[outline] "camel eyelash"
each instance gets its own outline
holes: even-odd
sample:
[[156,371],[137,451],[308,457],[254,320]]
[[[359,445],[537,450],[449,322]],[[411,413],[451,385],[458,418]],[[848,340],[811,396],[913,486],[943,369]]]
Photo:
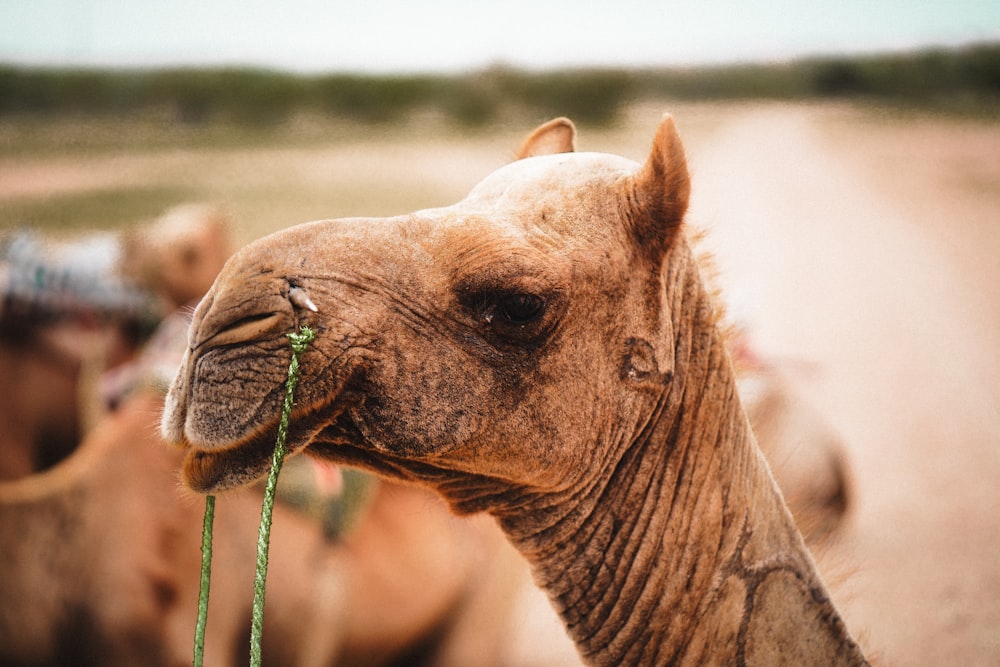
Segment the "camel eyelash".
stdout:
[[525,327],[539,320],[544,316],[547,303],[545,297],[527,292],[490,292],[477,292],[463,300],[476,319],[489,326],[500,325],[519,327]]

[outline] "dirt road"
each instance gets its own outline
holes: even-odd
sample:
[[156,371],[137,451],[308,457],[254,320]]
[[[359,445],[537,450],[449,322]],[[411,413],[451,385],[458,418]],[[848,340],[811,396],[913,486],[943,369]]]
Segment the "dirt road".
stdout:
[[879,662],[886,665],[1000,665],[1000,126],[870,118],[857,125],[858,112],[834,107],[746,107],[689,148],[695,184],[691,220],[711,230],[707,245],[715,252],[734,313],[750,324],[760,349],[783,359],[790,379],[840,431],[850,448],[857,485],[857,512],[844,538],[819,557],[850,627]]

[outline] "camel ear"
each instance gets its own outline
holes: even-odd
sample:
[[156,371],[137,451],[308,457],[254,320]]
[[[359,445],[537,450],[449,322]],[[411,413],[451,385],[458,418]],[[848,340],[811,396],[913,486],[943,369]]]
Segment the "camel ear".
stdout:
[[678,231],[689,204],[690,183],[684,151],[672,117],[666,113],[660,122],[649,158],[634,177],[635,208],[632,220],[634,234],[640,246],[650,251],[655,259],[660,259],[672,242]]
[[574,152],[576,148],[576,130],[574,124],[567,118],[561,117],[552,120],[536,128],[526,139],[517,153],[517,160],[535,156]]

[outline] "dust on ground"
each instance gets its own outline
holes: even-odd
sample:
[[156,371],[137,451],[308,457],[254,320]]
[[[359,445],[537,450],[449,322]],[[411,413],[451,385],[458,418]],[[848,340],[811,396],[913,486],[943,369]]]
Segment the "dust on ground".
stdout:
[[996,665],[1000,654],[1000,125],[878,115],[849,108],[772,105],[742,108],[728,123],[689,148],[694,184],[691,220],[711,230],[707,244],[716,254],[734,313],[749,323],[761,350],[784,360],[789,378],[843,435],[853,459],[858,508],[845,535],[818,557],[848,624],[876,660],[885,665]]

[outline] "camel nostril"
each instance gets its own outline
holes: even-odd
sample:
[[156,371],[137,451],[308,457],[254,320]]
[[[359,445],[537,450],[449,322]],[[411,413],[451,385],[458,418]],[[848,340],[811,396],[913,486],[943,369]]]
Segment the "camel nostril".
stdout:
[[216,333],[204,341],[199,347],[209,346],[216,347],[249,342],[282,326],[286,321],[282,314],[273,312],[251,315],[234,321],[223,327]]
[[318,308],[303,288],[294,285],[289,291],[289,299],[296,307],[308,309],[313,312],[318,312]]

